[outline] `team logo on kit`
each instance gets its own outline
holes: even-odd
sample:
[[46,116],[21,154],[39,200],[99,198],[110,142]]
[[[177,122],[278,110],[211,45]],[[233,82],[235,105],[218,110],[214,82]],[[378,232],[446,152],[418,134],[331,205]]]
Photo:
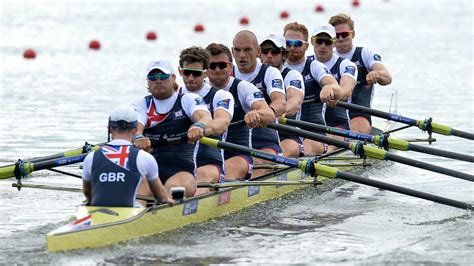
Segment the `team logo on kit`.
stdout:
[[205,101],[201,98],[196,98],[194,99],[196,103],[196,105],[206,105]]
[[302,85],[300,80],[291,80],[289,84],[291,86],[301,89],[302,87]]
[[253,97],[256,99],[263,99],[263,93],[259,91],[260,92],[255,92],[253,93]]
[[354,76],[355,74],[355,72],[356,70],[354,66],[346,66],[344,72],[344,73],[348,73]]
[[258,89],[262,89],[263,87],[262,82],[258,83],[255,84],[255,85]]
[[381,61],[381,56],[377,54],[374,54],[373,59],[376,61]]
[[230,99],[224,99],[222,100],[217,103],[217,107],[222,107],[226,109],[229,109],[230,101]]
[[129,155],[130,151],[130,146],[118,146],[106,145],[101,148],[102,151],[105,157],[115,164],[119,166],[128,170]]
[[331,74],[330,70],[328,68],[324,67],[324,69],[326,73],[327,74]]
[[180,110],[174,113],[175,118],[178,118],[183,116],[182,111],[183,110]]
[[273,79],[272,82],[272,87],[277,88],[283,89],[282,80],[280,79]]

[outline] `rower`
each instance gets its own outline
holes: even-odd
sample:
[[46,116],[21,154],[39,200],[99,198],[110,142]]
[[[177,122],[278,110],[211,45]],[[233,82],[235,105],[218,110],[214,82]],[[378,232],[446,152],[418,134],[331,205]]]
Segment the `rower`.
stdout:
[[146,152],[133,147],[131,142],[133,137],[137,130],[137,113],[130,107],[120,107],[113,110],[109,118],[108,126],[112,140],[98,150],[87,155],[84,161],[83,168],[83,192],[91,206],[126,207],[141,207],[146,206],[146,202],[136,202],[136,194],[149,189],[157,202],[166,202],[172,204],[174,202],[168,195],[162,183],[158,177],[158,166],[152,155]]
[[[374,92],[374,86],[377,84],[384,86],[391,84],[392,78],[390,74],[384,65],[379,54],[366,47],[357,47],[353,45],[353,40],[355,36],[354,26],[354,22],[351,17],[345,14],[338,14],[329,18],[329,23],[335,27],[336,37],[335,53],[340,56],[348,59],[355,63],[358,69],[357,84],[354,89],[350,101],[354,104],[365,106],[370,108]],[[371,130],[372,121],[370,115],[360,112],[349,110],[350,123],[350,129],[353,131],[369,134]]]
[[[173,68],[168,61],[163,60],[150,63],[147,68],[147,84],[150,95],[140,99],[133,103],[138,113],[138,131],[134,138],[134,145],[139,148],[151,151],[159,166],[159,176],[169,194],[172,187],[184,187],[186,198],[194,195],[197,184],[195,178],[195,144],[202,136],[214,135],[213,129],[209,125],[212,119],[209,111],[204,101],[199,95],[192,93],[182,95],[177,92],[176,76]],[[180,138],[188,136],[189,142],[175,142],[152,148],[150,140],[165,140],[171,138]]]
[[[301,105],[304,99],[304,81],[301,73],[283,66],[284,62],[287,57],[288,53],[286,49],[286,40],[282,35],[274,34],[269,34],[260,44],[261,52],[260,59],[263,64],[269,65],[279,69],[284,80],[284,84],[286,95],[286,110],[284,116],[289,119],[300,120],[301,114]],[[296,158],[303,154],[304,154],[303,139],[297,136],[279,132],[280,144],[283,151],[283,156]]]
[[[232,55],[230,50],[226,45],[215,43],[211,43],[205,48],[210,54],[210,65],[207,73],[210,83],[213,87],[228,91],[232,94],[235,101],[233,118],[231,122],[235,123],[244,120],[246,125],[234,124],[229,126],[226,140],[229,142],[249,147],[251,142],[249,132],[249,128],[254,128],[263,127],[275,121],[275,115],[264,99],[263,94],[256,86],[251,83],[231,76],[232,68]],[[224,151],[225,165],[226,171],[225,180],[243,180],[251,177],[253,170],[253,159],[250,155]]]
[[[285,63],[286,67],[296,70],[301,73],[304,78],[305,88],[305,99],[301,111],[301,120],[304,121],[325,125],[324,112],[325,103],[329,103],[333,104],[342,97],[342,89],[326,67],[321,63],[314,59],[314,56],[305,57],[305,53],[308,48],[308,30],[304,25],[296,22],[288,23],[284,28],[284,35],[288,52],[288,57]],[[327,146],[312,140],[304,139],[304,145],[305,155],[310,156],[324,153],[327,149]]]
[[[254,33],[248,30],[244,30],[237,33],[234,37],[232,51],[237,66],[234,70],[234,75],[236,78],[248,81],[254,84],[262,92],[267,103],[274,113],[276,118],[284,114],[286,110],[286,102],[285,91],[283,87],[283,78],[279,70],[271,66],[265,65],[257,60],[261,52],[257,39]],[[264,151],[274,154],[281,154],[282,150],[279,144],[279,139],[278,132],[269,128],[253,128],[251,131],[252,148],[258,149]],[[259,176],[271,172],[271,169],[260,169],[254,171],[252,177]],[[254,159],[255,164],[260,164],[268,162],[259,158]]]
[[[179,72],[183,79],[185,85],[181,88],[183,93],[195,93],[202,97],[206,103],[213,117],[212,123],[209,125],[213,128],[214,134],[212,137],[220,140],[225,141],[228,128],[234,112],[234,99],[231,93],[227,91],[216,89],[203,81],[207,76],[207,70],[209,66],[210,55],[204,48],[193,46],[182,51],[180,55],[179,62],[180,67]],[[197,162],[197,169],[196,174],[198,183],[203,182],[214,183],[223,181],[225,173],[223,150],[219,150],[206,145],[199,145],[199,150],[196,158]],[[211,190],[208,188],[198,188],[195,195],[203,194]]]
[[[339,56],[333,53],[334,48],[336,41],[336,35],[334,27],[327,23],[316,26],[311,37],[311,42],[313,46],[315,55],[317,60],[325,65],[330,71],[333,76],[338,82],[342,90],[343,94],[339,101],[346,101],[351,97],[352,91],[356,84],[357,78],[357,68],[355,64],[349,60]],[[349,130],[349,121],[347,109],[330,104],[326,107],[325,118],[326,124],[331,127],[335,127],[347,130]],[[332,137],[339,139],[343,139],[345,138],[333,135]],[[337,147],[331,146],[330,151],[334,150]]]

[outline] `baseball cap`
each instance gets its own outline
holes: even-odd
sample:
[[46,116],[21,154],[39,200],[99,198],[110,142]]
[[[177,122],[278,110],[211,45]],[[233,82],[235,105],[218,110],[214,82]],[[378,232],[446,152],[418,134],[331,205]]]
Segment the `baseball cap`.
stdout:
[[130,106],[121,106],[116,108],[114,108],[109,117],[109,127],[113,128],[122,129],[129,129],[136,128],[137,124],[137,115],[135,110]]
[[322,24],[315,27],[313,31],[312,36],[315,36],[321,33],[325,33],[329,35],[332,39],[336,38],[336,34],[334,26],[330,25],[332,24],[324,23],[326,24]]
[[264,42],[268,41],[271,41],[277,48],[281,48],[286,49],[286,42],[285,38],[281,35],[272,33],[273,34],[269,34],[260,44],[261,46]]
[[149,63],[147,67],[147,70],[146,74],[148,75],[152,70],[157,69],[161,71],[165,74],[174,74],[174,70],[169,61],[165,60],[160,60],[158,61],[154,61]]

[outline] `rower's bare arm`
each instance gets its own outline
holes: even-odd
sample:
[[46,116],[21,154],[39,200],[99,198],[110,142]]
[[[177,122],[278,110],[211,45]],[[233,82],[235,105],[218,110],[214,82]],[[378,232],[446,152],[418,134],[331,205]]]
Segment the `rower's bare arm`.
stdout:
[[257,128],[265,127],[265,126],[274,122],[276,118],[273,112],[269,107],[267,103],[263,100],[259,101],[255,101],[251,106],[252,110],[245,115],[244,119],[247,125],[252,128]]
[[199,110],[197,110],[192,113],[193,121],[197,122],[191,126],[188,130],[188,142],[193,143],[194,143],[204,136],[215,135],[212,128],[210,125],[211,121],[212,123],[212,119],[211,115],[209,111]]
[[345,75],[343,75],[340,81],[340,86],[342,90],[343,94],[340,100],[344,100],[344,101],[350,98],[352,94],[353,88],[356,86],[357,82],[357,81],[350,77]]
[[384,65],[379,63],[377,63],[372,66],[372,70],[367,74],[366,78],[368,85],[372,85],[377,83],[383,86],[391,84],[392,80],[392,78],[390,74]]
[[232,118],[228,112],[222,109],[218,109],[214,111],[214,118],[210,124],[210,126],[213,133],[214,131],[215,136],[218,136],[224,133],[228,129],[230,122]]
[[153,195],[157,202],[162,203],[167,203],[171,205],[172,205],[176,202],[174,200],[170,198],[167,192],[160,179],[158,178],[156,179],[151,181],[147,179],[150,189]]
[[83,180],[83,192],[86,198],[89,203],[91,202],[91,183],[92,182]]
[[298,89],[290,87],[286,89],[286,95],[287,99],[286,104],[286,109],[285,116],[291,116],[297,113],[300,109],[304,99],[304,93],[299,89]]
[[275,116],[278,117],[282,116],[286,111],[286,96],[284,93],[277,91],[275,91],[270,94],[271,104],[268,106],[272,107],[269,109],[272,109],[273,108],[275,112]]
[[340,86],[335,78],[331,76],[326,76],[321,79],[321,81],[323,85],[320,94],[320,98],[322,102],[326,103],[331,106],[335,106],[337,101],[342,98],[343,94],[342,88]]
[[[146,137],[141,137],[143,138],[136,139],[133,143],[136,148],[142,149],[148,152],[151,152],[152,148],[150,139]],[[137,126],[137,135],[142,135],[144,130],[144,125],[143,125],[140,123],[138,123]]]

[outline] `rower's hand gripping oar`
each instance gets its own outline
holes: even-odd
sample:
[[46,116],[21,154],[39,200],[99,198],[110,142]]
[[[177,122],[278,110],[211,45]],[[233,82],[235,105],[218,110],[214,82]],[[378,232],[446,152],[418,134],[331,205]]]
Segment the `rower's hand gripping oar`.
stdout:
[[308,130],[312,130],[336,135],[368,142],[373,143],[387,150],[390,148],[405,151],[409,150],[454,159],[465,161],[473,163],[474,161],[474,156],[457,153],[433,148],[425,146],[413,144],[407,141],[391,137],[387,134],[373,135],[365,134],[351,131],[317,124],[304,121],[300,121],[284,118],[279,118],[279,123],[282,124],[296,126]]
[[350,110],[357,111],[378,117],[383,118],[394,121],[417,127],[424,131],[427,131],[430,136],[432,132],[448,136],[451,135],[467,139],[474,140],[474,134],[467,132],[454,129],[448,126],[436,123],[433,123],[431,118],[423,120],[418,120],[389,113],[378,110],[373,109],[362,106],[340,101],[336,105]]
[[338,147],[350,149],[357,155],[361,157],[366,156],[372,158],[383,160],[388,160],[405,164],[419,168],[439,173],[474,182],[474,176],[469,174],[446,168],[431,164],[390,153],[382,149],[380,149],[366,145],[362,142],[349,142],[336,139],[293,127],[274,123],[267,126],[268,127],[283,132],[314,140]]
[[264,152],[239,145],[214,139],[204,137],[200,139],[200,143],[206,145],[216,148],[234,152],[246,154],[255,157],[287,165],[293,167],[298,168],[308,174],[314,176],[318,175],[330,178],[338,178],[378,188],[431,201],[458,208],[471,210],[473,207],[471,204],[434,195],[387,183],[371,179],[364,178],[350,173],[343,172],[331,167],[318,164],[313,160],[299,160],[285,157]]

